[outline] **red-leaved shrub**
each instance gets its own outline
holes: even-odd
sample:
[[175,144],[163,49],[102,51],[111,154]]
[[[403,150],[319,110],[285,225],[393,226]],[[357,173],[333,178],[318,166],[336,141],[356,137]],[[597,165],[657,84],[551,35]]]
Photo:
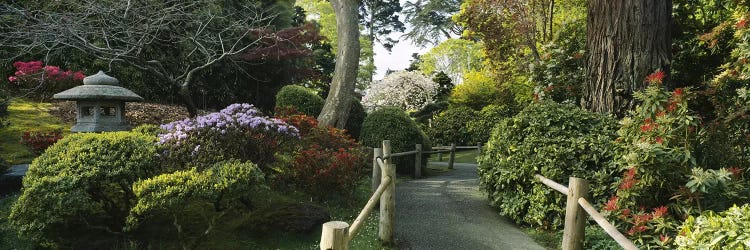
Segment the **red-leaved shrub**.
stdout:
[[60,131],[48,132],[39,132],[27,131],[23,133],[21,142],[25,145],[29,146],[36,155],[40,154],[46,150],[50,146],[54,144],[63,137]]

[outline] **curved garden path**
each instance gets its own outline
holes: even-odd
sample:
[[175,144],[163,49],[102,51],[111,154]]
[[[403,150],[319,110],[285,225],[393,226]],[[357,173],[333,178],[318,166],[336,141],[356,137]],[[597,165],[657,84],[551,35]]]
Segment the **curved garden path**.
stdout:
[[487,202],[484,194],[479,191],[478,184],[477,168],[476,164],[456,163],[453,170],[443,174],[422,179],[404,181],[396,184],[396,205],[395,236],[400,249],[508,249],[516,250],[529,249],[544,249],[509,221],[499,215]]

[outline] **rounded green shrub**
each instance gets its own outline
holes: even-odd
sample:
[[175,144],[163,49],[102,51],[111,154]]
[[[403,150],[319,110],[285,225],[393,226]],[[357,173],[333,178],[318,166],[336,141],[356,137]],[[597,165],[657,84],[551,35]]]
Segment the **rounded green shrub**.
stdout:
[[[381,148],[383,140],[390,140],[393,153],[409,151],[415,150],[415,144],[423,144],[423,150],[430,150],[430,142],[414,121],[401,109],[393,107],[385,107],[372,112],[365,119],[360,137],[360,141],[362,145],[375,148]],[[412,174],[414,170],[414,157],[410,156],[396,157],[394,160],[397,166],[397,172],[403,174]],[[421,163],[426,164],[426,154]]]
[[352,98],[352,102],[350,110],[349,117],[345,126],[345,128],[348,132],[353,138],[358,138],[360,134],[362,129],[362,125],[366,116],[367,115],[363,106],[359,99],[355,98]]
[[91,133],[74,134],[64,138],[49,148],[40,156],[33,161],[23,181],[23,192],[11,209],[9,220],[23,235],[48,247],[66,247],[99,248],[94,246],[82,247],[86,240],[80,235],[95,235],[90,230],[100,231],[122,232],[128,212],[135,200],[132,184],[141,179],[155,175],[159,170],[156,160],[157,150],[155,145],[156,137],[130,132],[112,132],[99,134]]
[[720,213],[718,215],[711,211],[708,211],[697,217],[689,216],[680,228],[680,232],[675,239],[675,243],[678,249],[746,249],[750,248],[750,216],[750,204],[746,204],[739,207],[735,205],[727,210]]
[[289,107],[289,106],[293,107],[298,111],[311,116],[317,116],[321,111],[325,102],[323,98],[317,95],[313,90],[297,85],[289,85],[282,87],[276,95],[276,108]]
[[431,123],[431,126],[427,130],[427,134],[432,141],[443,145],[449,145],[454,142],[457,145],[472,145],[476,142],[472,141],[472,136],[467,127],[467,122],[477,118],[477,112],[468,107],[462,106],[456,106],[442,112],[435,117]]
[[466,125],[469,133],[470,133],[474,142],[479,142],[486,143],[490,138],[493,128],[504,119],[514,116],[517,111],[515,107],[503,104],[493,104],[486,106],[480,111],[476,117],[468,121]]
[[524,223],[549,229],[560,227],[564,220],[564,210],[565,196],[534,180],[534,174],[540,174],[566,186],[570,175],[590,181],[593,197],[592,203],[603,203],[607,195],[613,193],[614,179],[619,173],[612,162],[616,124],[615,120],[605,115],[586,111],[572,105],[566,105],[549,102],[531,104],[513,118],[504,120],[495,128],[489,141],[479,158],[480,187],[486,191],[492,204],[498,208],[501,214],[519,223]]

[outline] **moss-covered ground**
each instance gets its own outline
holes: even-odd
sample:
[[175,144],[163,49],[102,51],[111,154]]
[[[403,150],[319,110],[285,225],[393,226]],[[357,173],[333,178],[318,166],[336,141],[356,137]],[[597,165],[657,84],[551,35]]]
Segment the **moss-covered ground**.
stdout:
[[0,129],[0,158],[4,159],[12,164],[30,163],[36,157],[29,148],[21,143],[21,139],[24,132],[29,131],[47,132],[56,131],[60,131],[64,134],[69,133],[69,129],[72,124],[65,124],[59,119],[47,113],[52,106],[50,103],[37,102],[24,99],[17,99],[12,101],[8,108],[9,115],[7,117],[10,126]]

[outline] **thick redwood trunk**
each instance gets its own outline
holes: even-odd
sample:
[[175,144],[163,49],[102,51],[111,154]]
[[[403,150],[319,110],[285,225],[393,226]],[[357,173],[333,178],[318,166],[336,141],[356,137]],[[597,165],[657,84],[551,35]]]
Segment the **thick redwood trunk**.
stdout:
[[671,51],[671,40],[670,29],[672,0],[588,0],[587,38],[588,60],[587,69],[587,81],[584,86],[582,106],[592,111],[613,113],[620,118],[636,105],[632,97],[634,91],[644,88],[644,80],[647,75],[659,69],[668,74],[670,69]]
[[318,118],[319,126],[334,126],[338,128],[344,128],[347,121],[351,104],[351,97],[354,93],[357,74],[359,63],[360,52],[358,18],[357,7],[358,9],[358,0],[331,0],[336,18],[338,37],[338,47],[333,79],[325,104]]

